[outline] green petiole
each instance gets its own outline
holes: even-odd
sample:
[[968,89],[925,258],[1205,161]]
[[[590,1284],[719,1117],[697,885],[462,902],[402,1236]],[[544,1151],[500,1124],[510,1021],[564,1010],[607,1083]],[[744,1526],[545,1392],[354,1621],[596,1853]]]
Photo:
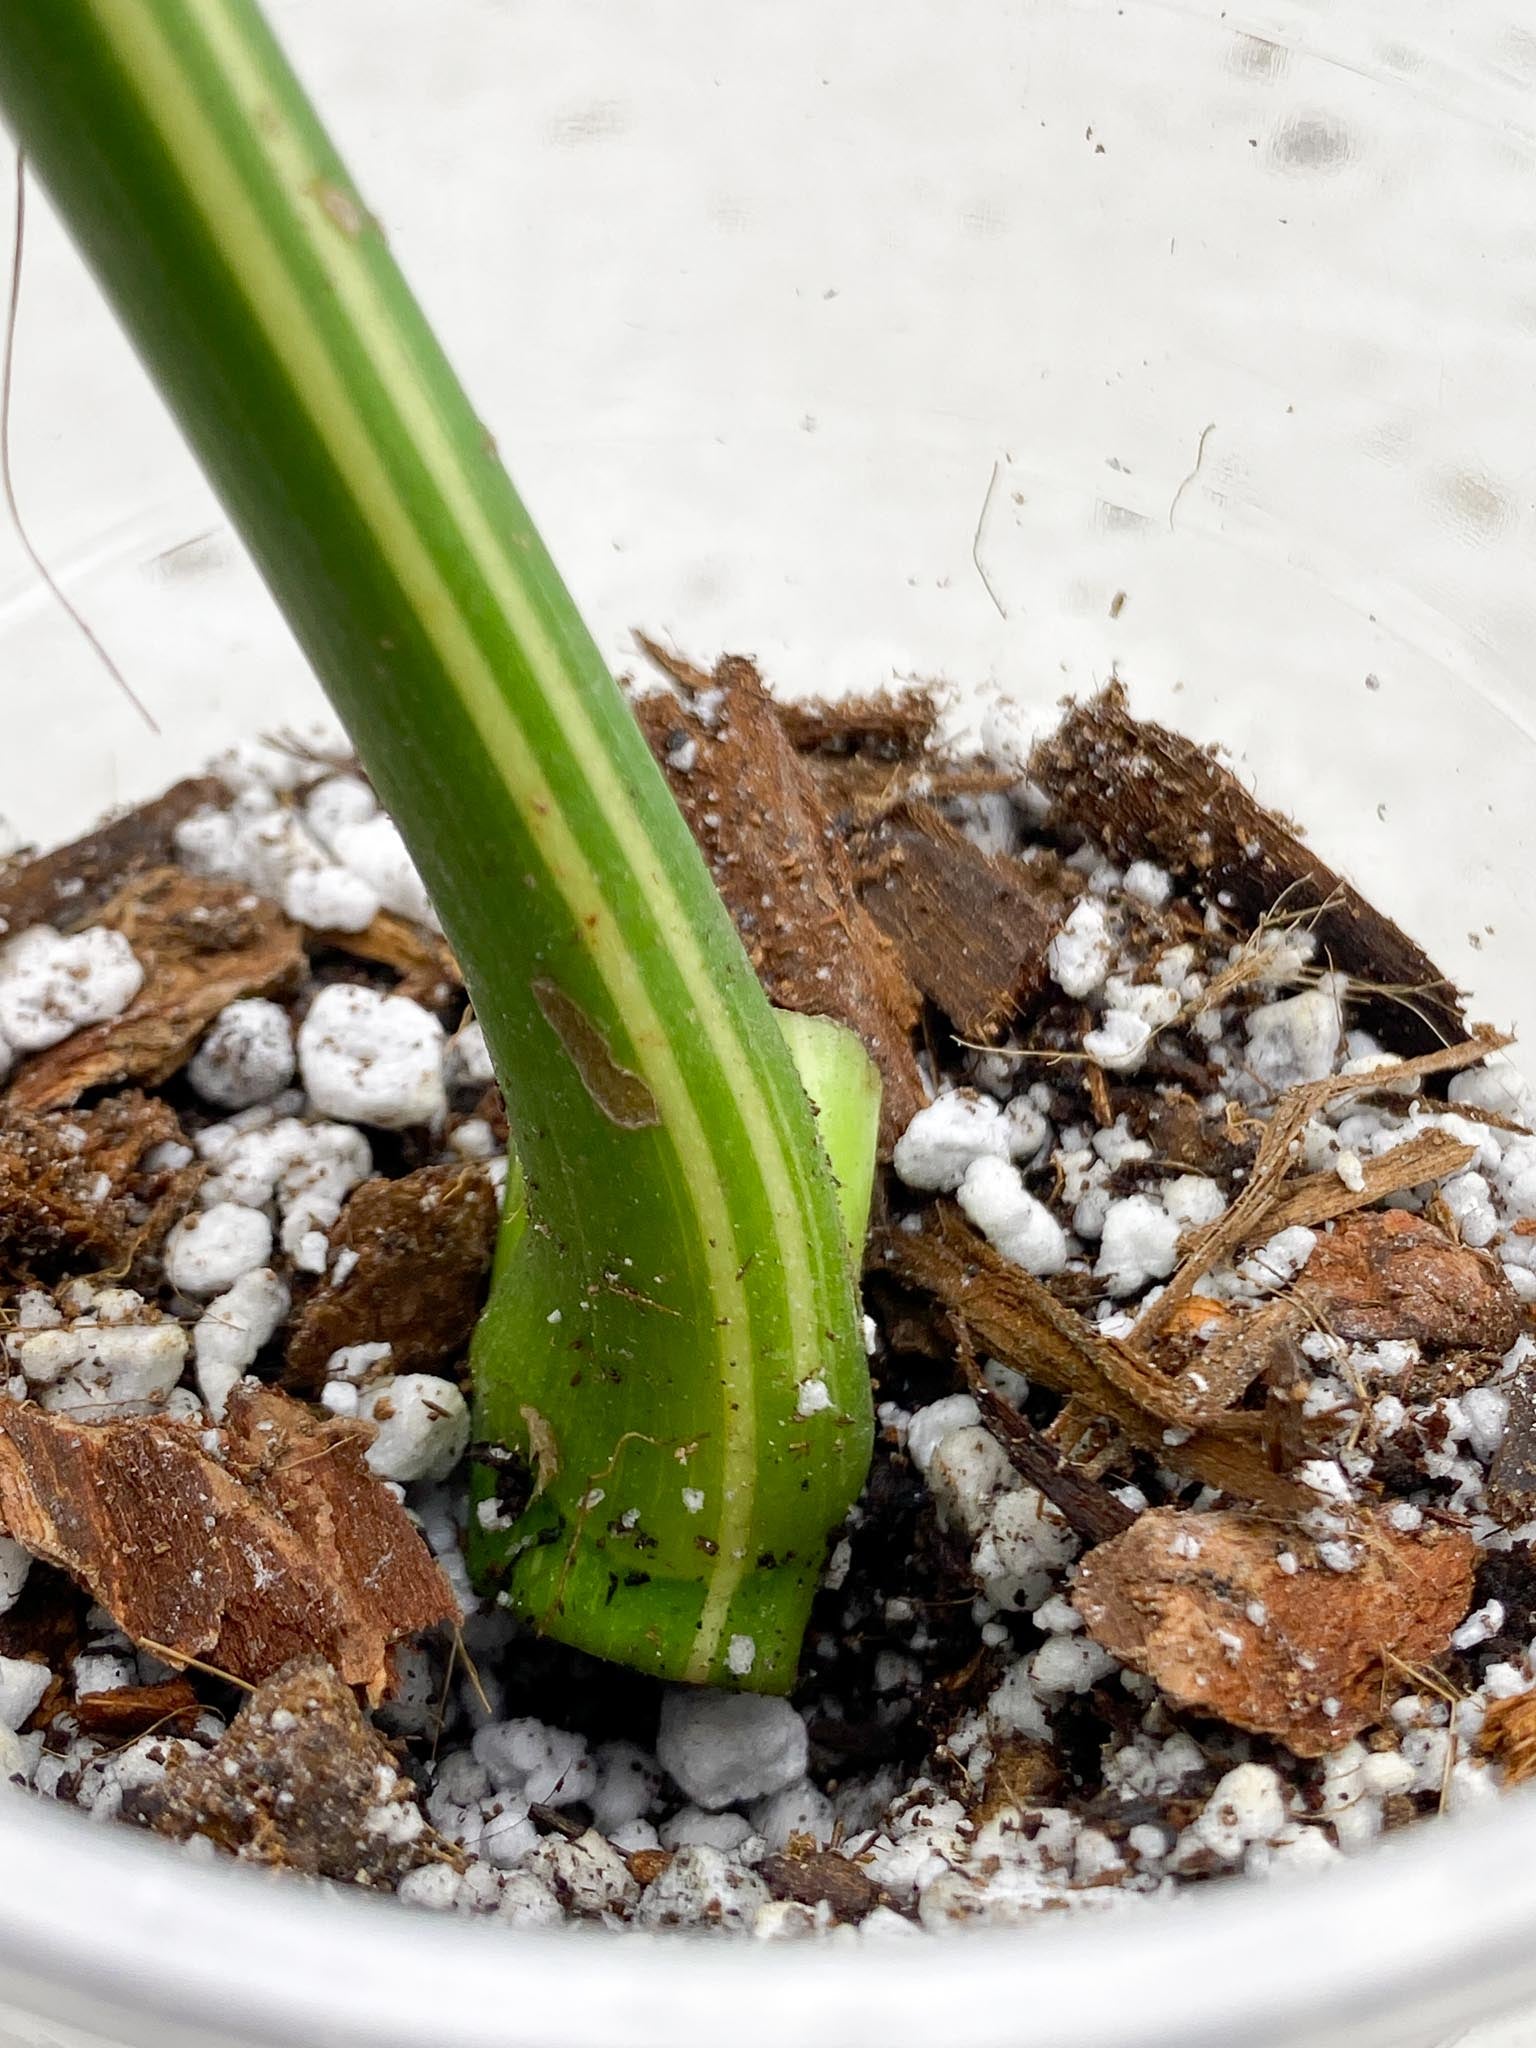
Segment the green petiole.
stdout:
[[562,1639],[668,1677],[776,1689],[788,1685],[825,1545],[862,1483],[871,1437],[870,1397],[839,1198],[786,1044],[662,779],[495,453],[311,107],[251,0],[7,0],[0,12],[0,105],[219,491],[413,851],[461,961],[506,1097],[524,1184],[473,1353],[479,1434],[518,1460],[486,1471],[474,1534],[477,1567],[510,1604]]

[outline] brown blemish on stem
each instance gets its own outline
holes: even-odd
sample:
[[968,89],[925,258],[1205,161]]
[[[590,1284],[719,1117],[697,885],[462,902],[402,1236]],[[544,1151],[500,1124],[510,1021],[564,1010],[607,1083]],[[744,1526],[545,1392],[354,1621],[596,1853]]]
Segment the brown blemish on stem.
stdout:
[[652,1092],[642,1077],[618,1063],[599,1027],[574,999],[552,981],[541,977],[532,982],[532,991],[544,1017],[561,1042],[591,1099],[606,1117],[621,1128],[636,1129],[659,1125],[660,1115]]
[[308,189],[328,218],[349,238],[356,239],[370,223],[370,216],[353,194],[331,180],[318,178],[310,182]]

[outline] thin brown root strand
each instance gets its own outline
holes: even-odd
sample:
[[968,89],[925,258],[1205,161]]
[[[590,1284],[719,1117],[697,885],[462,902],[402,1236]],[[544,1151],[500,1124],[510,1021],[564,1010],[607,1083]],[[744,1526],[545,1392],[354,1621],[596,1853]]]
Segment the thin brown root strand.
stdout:
[[[462,1629],[456,1625],[453,1631],[453,1657],[462,1663],[479,1703],[488,1716],[494,1718],[494,1709],[488,1697],[476,1664],[463,1640]],[[450,1660],[450,1673],[452,1668],[452,1660]]]
[[456,1627],[451,1635],[443,1682],[437,1703],[432,1739],[429,1751],[429,1761],[435,1763],[446,1722],[447,1709],[456,1662],[462,1646],[462,1633]]
[[138,1645],[176,1669],[192,1668],[248,1693],[254,1693],[257,1689],[254,1684],[191,1654],[140,1635],[134,1639]]
[[137,1733],[102,1751],[91,1761],[105,1761],[122,1753],[139,1741],[144,1740],[155,1734],[162,1727],[183,1717],[187,1711],[185,1707],[174,1709],[159,1717]]

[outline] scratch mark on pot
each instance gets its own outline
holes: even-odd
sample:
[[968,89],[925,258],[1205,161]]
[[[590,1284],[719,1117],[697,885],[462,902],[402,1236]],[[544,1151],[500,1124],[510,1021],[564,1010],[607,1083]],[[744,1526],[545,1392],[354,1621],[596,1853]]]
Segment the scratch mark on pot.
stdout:
[[617,1062],[599,1026],[561,987],[544,977],[532,982],[532,991],[544,1017],[561,1042],[591,1099],[606,1117],[621,1128],[635,1129],[658,1125],[661,1117],[650,1089],[641,1077]]
[[995,460],[974,533],[971,550],[973,563],[987,593],[1002,618],[1007,621],[1008,613],[989,578],[981,559],[980,550],[984,528],[1001,473],[1002,463]]
[[1203,461],[1208,439],[1215,428],[1217,422],[1211,421],[1203,428],[1198,439],[1194,465],[1178,486],[1169,505],[1168,520],[1170,534],[1175,530],[1175,514],[1184,492],[1198,477]]

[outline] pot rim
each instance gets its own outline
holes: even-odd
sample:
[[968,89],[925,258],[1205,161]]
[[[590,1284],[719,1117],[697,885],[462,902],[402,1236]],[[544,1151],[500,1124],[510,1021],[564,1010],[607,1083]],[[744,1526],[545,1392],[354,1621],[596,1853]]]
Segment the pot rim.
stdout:
[[403,1912],[391,1901],[283,1881],[231,1864],[212,1864],[14,1794],[0,1830],[0,1997],[28,2015],[98,2031],[114,2043],[349,2048],[714,2048],[727,2028],[743,2048],[783,2041],[787,2020],[808,2048],[925,2048],[963,2029],[969,2048],[1225,2048],[1347,2034],[1351,2048],[1425,2040],[1536,1993],[1536,1787],[1508,1795],[1494,1811],[1408,1830],[1347,1866],[1319,1876],[1217,1886],[1209,1894],[1048,1921],[1037,1929],[850,1946],[531,1930]]

